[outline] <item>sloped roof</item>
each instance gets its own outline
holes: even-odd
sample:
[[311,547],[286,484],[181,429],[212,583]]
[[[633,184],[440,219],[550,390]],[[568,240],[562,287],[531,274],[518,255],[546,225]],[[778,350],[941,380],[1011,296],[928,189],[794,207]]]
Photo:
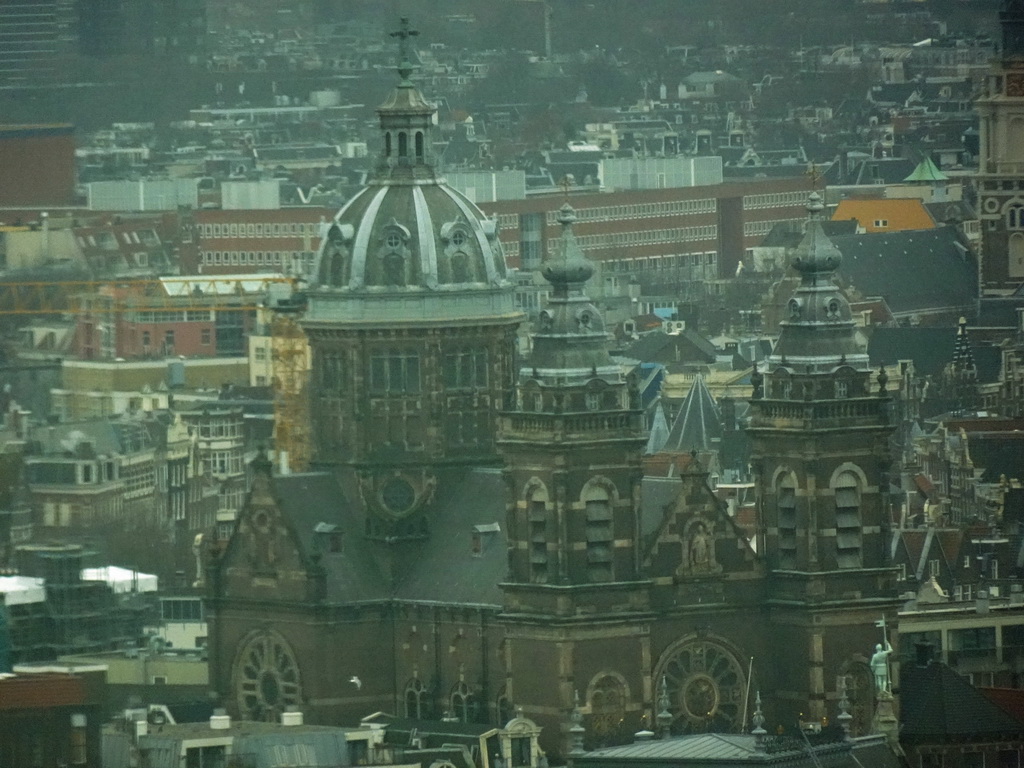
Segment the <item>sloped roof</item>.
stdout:
[[701,375],[697,374],[691,387],[679,410],[673,423],[666,442],[662,448],[662,452],[685,453],[695,450],[706,450],[711,447],[713,441],[720,439],[723,433],[721,414]]
[[974,305],[977,294],[977,269],[967,250],[960,242],[955,227],[941,227],[930,230],[875,233],[831,238],[844,257],[839,271],[863,294],[883,297],[894,314],[929,310],[954,309],[958,311]]
[[[713,362],[716,358],[716,351],[713,344],[699,334],[687,328],[677,333],[670,334],[659,329],[643,336],[624,350],[625,356],[644,362],[678,363],[685,362]],[[675,352],[679,352],[678,358]]]
[[924,743],[947,739],[981,741],[988,741],[994,738],[1011,737],[1019,739],[1024,736],[1024,725],[991,701],[979,690],[945,664],[933,662],[925,666],[903,666],[901,677],[901,724],[900,739],[905,743]]
[[[840,201],[832,217],[833,221],[855,220],[868,232],[891,232],[909,230],[925,230],[935,228],[935,222],[921,200],[914,198],[848,198]],[[886,221],[885,226],[876,226],[875,221]]]
[[[396,587],[395,599],[428,600],[498,606],[503,602],[498,584],[505,579],[507,568],[507,536],[504,527],[506,508],[506,488],[498,469],[477,468],[470,470],[453,471],[449,477],[439,477],[438,492],[432,506],[430,535],[407,564],[406,575]],[[497,529],[480,534],[479,552],[474,552],[473,535],[475,526],[486,526],[490,529],[498,522]]]
[[916,167],[912,173],[906,177],[905,181],[912,182],[927,182],[946,181],[949,177],[939,170],[930,157],[926,155]]
[[648,442],[645,450],[645,454],[652,454],[657,453],[663,448],[669,437],[669,428],[662,404],[658,403],[652,421]]

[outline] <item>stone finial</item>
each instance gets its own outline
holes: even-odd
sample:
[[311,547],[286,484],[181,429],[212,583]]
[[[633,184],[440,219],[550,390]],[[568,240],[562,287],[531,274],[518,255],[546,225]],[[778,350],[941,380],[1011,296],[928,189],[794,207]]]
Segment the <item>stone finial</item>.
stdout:
[[755,710],[752,719],[754,727],[751,732],[755,739],[755,750],[759,752],[764,752],[766,747],[765,742],[767,732],[764,728],[765,718],[762,709],[762,702],[759,689],[755,697]]
[[574,691],[574,705],[570,717],[569,737],[570,755],[579,755],[584,753],[584,745],[585,729],[583,725],[583,715],[581,710],[578,691]]
[[846,739],[849,739],[851,735],[851,724],[853,717],[849,712],[850,702],[848,696],[847,684],[845,675],[840,675],[838,683],[839,703],[838,701],[839,711],[837,719],[843,730]]
[[878,394],[883,397],[887,392],[888,375],[885,369],[884,364],[880,364],[879,372],[876,379],[878,384]]

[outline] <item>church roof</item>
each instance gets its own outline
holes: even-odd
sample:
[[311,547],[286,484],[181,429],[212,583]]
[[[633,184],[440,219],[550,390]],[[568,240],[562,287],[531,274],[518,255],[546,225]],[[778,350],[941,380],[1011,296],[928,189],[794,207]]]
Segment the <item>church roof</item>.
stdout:
[[709,391],[703,377],[697,374],[689,391],[681,406],[673,423],[667,440],[661,451],[684,453],[694,450],[705,450],[711,447],[712,443],[722,437],[722,423],[720,411]]
[[[306,553],[321,552],[320,564],[327,575],[327,602],[344,603],[387,600],[440,601],[448,604],[501,605],[500,581],[504,579],[506,566],[505,489],[499,470],[477,468],[440,472],[437,493],[427,511],[431,526],[429,535],[423,540],[392,544],[365,539],[363,517],[331,473],[305,473],[273,477],[273,490],[285,517]],[[325,552],[315,538],[328,529],[341,533],[343,543],[339,553]],[[391,572],[388,561],[401,563]]]

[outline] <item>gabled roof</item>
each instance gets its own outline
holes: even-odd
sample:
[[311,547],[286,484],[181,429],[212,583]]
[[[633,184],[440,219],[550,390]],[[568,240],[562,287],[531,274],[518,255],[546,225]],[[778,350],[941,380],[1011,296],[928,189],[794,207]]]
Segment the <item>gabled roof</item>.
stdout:
[[904,665],[900,680],[901,706],[901,721],[900,739],[905,743],[924,743],[947,740],[983,742],[1010,737],[1017,739],[1024,737],[1024,725],[991,701],[979,690],[945,664],[933,662],[925,666]]
[[721,414],[701,375],[697,374],[689,391],[680,408],[673,423],[662,452],[685,453],[696,450],[708,450],[714,442],[722,437],[722,423]]

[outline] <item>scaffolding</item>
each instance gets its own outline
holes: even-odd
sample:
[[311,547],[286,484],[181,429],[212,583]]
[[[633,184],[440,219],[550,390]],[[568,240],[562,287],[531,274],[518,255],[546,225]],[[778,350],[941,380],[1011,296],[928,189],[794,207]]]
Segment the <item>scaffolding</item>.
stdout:
[[303,472],[308,468],[311,456],[308,386],[309,374],[309,346],[305,335],[297,320],[302,305],[282,302],[273,307],[274,314],[271,324],[271,352],[274,400],[274,442],[278,465],[281,472]]

